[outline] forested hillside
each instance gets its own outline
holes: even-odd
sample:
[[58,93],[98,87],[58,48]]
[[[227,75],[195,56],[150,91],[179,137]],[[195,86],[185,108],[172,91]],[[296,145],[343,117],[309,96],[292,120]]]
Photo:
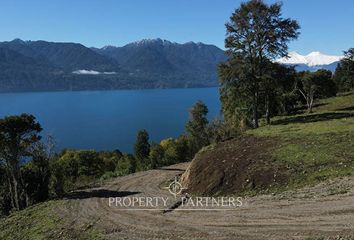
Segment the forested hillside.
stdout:
[[0,91],[46,91],[69,90],[87,90],[161,88],[208,87],[217,85],[217,65],[226,59],[224,51],[212,45],[191,42],[183,44],[179,44],[159,39],[138,41],[121,47],[88,48],[78,43],[60,43],[41,41],[25,41],[17,39],[12,41],[0,43],[1,54],[0,59]]

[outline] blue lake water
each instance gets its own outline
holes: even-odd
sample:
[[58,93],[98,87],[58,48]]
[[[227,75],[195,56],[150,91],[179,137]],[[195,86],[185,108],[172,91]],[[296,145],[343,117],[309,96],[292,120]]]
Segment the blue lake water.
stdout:
[[150,135],[150,139],[156,142],[169,137],[176,137],[184,131],[185,124],[188,119],[188,110],[198,99],[206,103],[209,109],[209,116],[210,120],[220,114],[220,102],[217,88],[195,88],[193,89],[171,89],[100,91],[78,92],[51,92],[29,93],[10,93],[0,94],[0,117],[23,113],[33,114],[41,124],[44,130],[41,134],[45,137],[48,133],[54,136],[57,150],[65,148],[106,150],[118,149],[124,152],[132,152],[138,129],[146,129]]

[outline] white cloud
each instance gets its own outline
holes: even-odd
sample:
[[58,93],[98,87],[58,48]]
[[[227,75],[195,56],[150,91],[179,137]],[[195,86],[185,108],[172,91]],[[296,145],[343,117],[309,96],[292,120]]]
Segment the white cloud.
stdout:
[[100,72],[92,70],[88,70],[82,69],[83,70],[78,70],[71,72],[74,74],[89,75],[93,75],[106,74],[110,75],[108,74],[116,74],[116,72]]
[[79,74],[92,75],[96,75],[100,74],[100,72],[92,70],[83,70],[85,69],[81,70],[73,71],[74,74]]

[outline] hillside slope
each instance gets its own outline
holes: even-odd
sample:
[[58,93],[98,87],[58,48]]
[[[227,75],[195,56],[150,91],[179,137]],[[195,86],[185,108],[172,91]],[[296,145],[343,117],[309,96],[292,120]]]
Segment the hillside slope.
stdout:
[[208,147],[199,152],[182,178],[189,192],[203,194],[232,194],[264,192],[264,193],[296,188],[317,183],[331,178],[347,176],[354,174],[354,92],[324,100],[319,103],[312,114],[302,114],[272,118],[272,126],[265,126],[258,129],[247,131],[245,135],[233,140]]
[[[0,92],[5,91],[11,91],[15,90],[20,91],[30,89],[49,89],[53,87],[59,88],[63,87],[61,83],[56,81],[57,80],[57,76],[62,74],[61,69],[52,66],[42,61],[39,61],[31,57],[26,56],[10,49],[0,47]],[[48,79],[44,82],[43,79]]]

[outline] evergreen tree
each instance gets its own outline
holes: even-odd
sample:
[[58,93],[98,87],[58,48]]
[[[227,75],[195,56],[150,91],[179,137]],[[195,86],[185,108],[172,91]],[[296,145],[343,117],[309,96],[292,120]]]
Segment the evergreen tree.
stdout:
[[294,67],[288,67],[284,65],[272,62],[268,62],[267,69],[264,76],[265,76],[260,86],[260,92],[263,97],[262,101],[264,108],[266,123],[270,125],[270,118],[276,113],[283,113],[289,110],[291,103],[291,99],[294,91],[296,72]]
[[149,154],[150,164],[152,169],[154,169],[162,165],[164,158],[164,150],[160,144],[152,144],[151,149]]
[[345,56],[344,57],[337,66],[334,76],[334,80],[337,86],[339,91],[348,91],[352,89],[354,89],[354,48],[350,48],[349,50],[344,52]]
[[277,3],[269,5],[265,4],[262,0],[250,0],[239,7],[232,15],[229,22],[226,24],[227,34],[225,41],[225,46],[229,55],[229,60],[220,66],[219,71],[221,86],[220,92],[224,111],[227,118],[234,119],[234,115],[241,111],[247,115],[251,111],[253,128],[258,128],[259,103],[261,86],[267,77],[269,62],[278,57],[286,56],[288,48],[287,44],[291,39],[297,39],[299,26],[297,22],[287,18],[285,19],[281,17],[281,4]]
[[128,169],[129,173],[135,173],[137,170],[137,161],[135,157],[131,154],[128,154],[123,157],[124,158],[125,158],[129,165],[128,164]]
[[147,131],[144,129],[139,131],[138,132],[136,142],[134,148],[135,157],[141,166],[142,167],[144,167],[148,165],[150,149],[149,139],[149,135]]
[[0,164],[4,164],[8,183],[9,191],[11,198],[11,207],[17,210],[23,209],[29,205],[29,197],[26,191],[26,185],[21,171],[21,167],[25,159],[33,157],[33,151],[35,144],[39,142],[41,138],[39,135],[42,129],[40,125],[36,120],[34,116],[26,114],[21,114],[23,115],[6,117],[4,119],[0,119]]
[[49,181],[51,176],[49,162],[49,156],[46,151],[45,147],[47,147],[40,143],[35,148],[32,155],[32,160],[25,164],[25,166],[21,169],[24,180],[26,187],[26,191],[29,196],[31,201],[30,204],[47,200],[49,196]]
[[186,129],[188,136],[190,140],[191,148],[192,152],[195,153],[203,147],[209,143],[207,130],[208,122],[207,116],[208,110],[207,106],[201,101],[199,101],[191,108],[190,113],[189,120],[186,125]]

